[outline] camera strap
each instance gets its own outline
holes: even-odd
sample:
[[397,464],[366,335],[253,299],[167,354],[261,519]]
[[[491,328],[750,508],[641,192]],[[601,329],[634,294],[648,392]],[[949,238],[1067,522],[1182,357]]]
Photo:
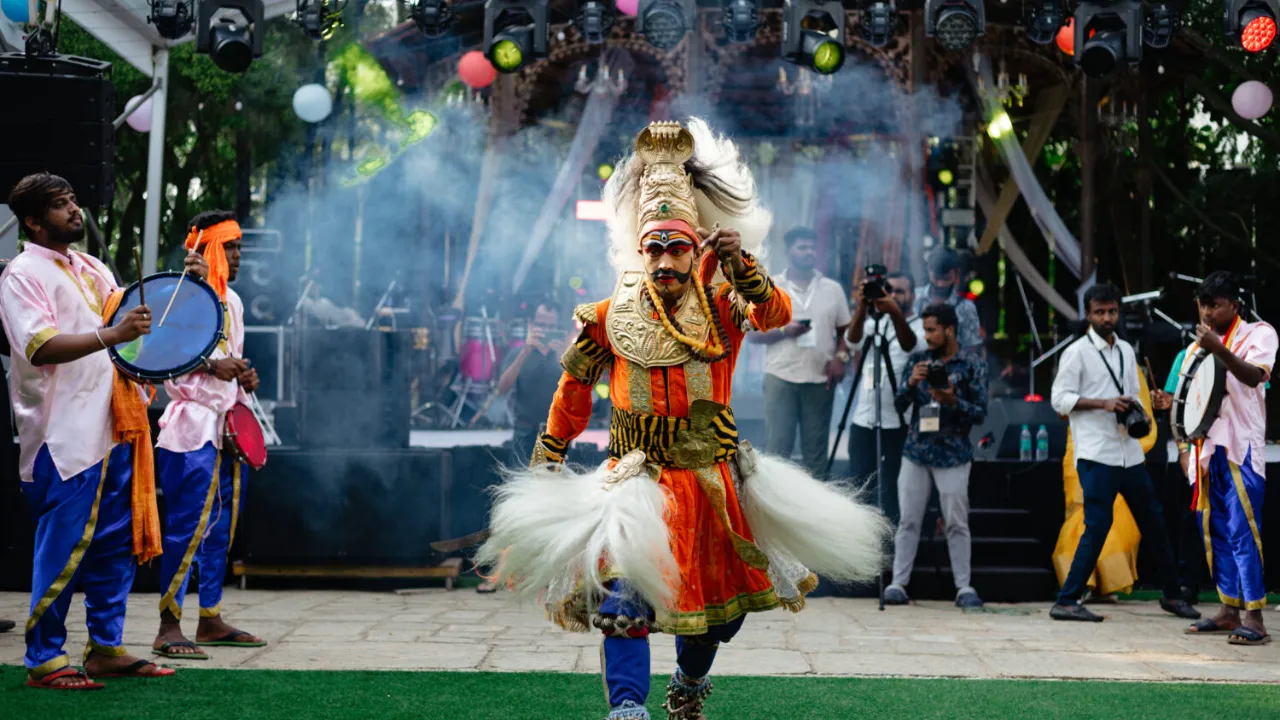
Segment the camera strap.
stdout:
[[1125,391],[1122,382],[1124,371],[1123,350],[1117,346],[1116,350],[1121,359],[1120,372],[1119,380],[1112,369],[1104,353],[1100,348],[1095,347],[1107,370],[1118,390],[1121,396],[1125,396]]

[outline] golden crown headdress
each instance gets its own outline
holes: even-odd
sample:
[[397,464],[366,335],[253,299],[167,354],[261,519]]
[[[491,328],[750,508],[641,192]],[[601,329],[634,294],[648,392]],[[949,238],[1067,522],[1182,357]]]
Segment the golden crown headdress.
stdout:
[[694,154],[694,139],[692,134],[675,121],[652,123],[636,137],[635,154],[646,164],[641,176],[638,204],[638,229],[643,229],[648,223],[657,221],[684,220],[695,229],[699,226],[692,179],[683,165]]

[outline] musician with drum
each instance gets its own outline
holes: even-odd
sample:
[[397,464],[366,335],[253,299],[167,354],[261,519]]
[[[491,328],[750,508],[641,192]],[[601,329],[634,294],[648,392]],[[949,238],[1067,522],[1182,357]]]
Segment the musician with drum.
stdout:
[[[96,258],[70,249],[84,234],[85,221],[68,181],[45,172],[22,178],[7,200],[28,242],[0,277],[0,313],[12,352],[9,382],[19,437],[22,490],[36,525],[31,611],[26,621],[26,664],[29,686],[61,690],[84,690],[104,687],[89,677],[161,677],[174,672],[128,654],[122,641],[126,602],[138,563],[159,555],[161,544],[145,402],[139,388],[120,374],[106,351],[118,345],[131,344],[151,331],[151,310],[143,303],[117,313],[123,298],[112,272]],[[63,650],[66,634],[65,621],[77,581],[84,593],[89,641],[81,673]],[[205,264],[197,254],[185,260],[195,276],[205,275]]]
[[[196,370],[164,381],[171,400],[161,420],[157,451],[159,478],[166,500],[164,551],[160,565],[160,628],[153,645],[153,653],[174,659],[208,659],[199,646],[263,647],[266,643],[260,638],[232,627],[222,618],[220,607],[228,553],[244,500],[246,463],[225,435],[229,416],[238,405],[251,405],[248,395],[258,388],[258,375],[244,358],[244,309],[240,296],[226,284],[236,279],[241,259],[241,229],[231,212],[213,211],[198,214],[190,223],[185,247],[204,256],[209,266],[208,284],[217,295],[224,317],[224,333]],[[183,635],[180,624],[192,563],[199,566],[199,621],[194,644]],[[203,312],[204,302],[187,302],[182,308],[171,308],[166,323],[181,322],[187,306]]]
[[1219,613],[1186,629],[1189,634],[1229,633],[1228,642],[1239,645],[1261,645],[1270,642],[1261,614],[1266,602],[1263,571],[1261,525],[1265,478],[1265,386],[1275,362],[1278,344],[1277,332],[1266,322],[1248,323],[1240,316],[1240,282],[1231,272],[1217,272],[1206,277],[1196,294],[1200,317],[1196,341],[1187,349],[1181,367],[1175,368],[1180,378],[1173,400],[1173,430],[1179,443],[1181,463],[1195,489],[1193,507],[1199,513],[1209,565],[1223,606]]

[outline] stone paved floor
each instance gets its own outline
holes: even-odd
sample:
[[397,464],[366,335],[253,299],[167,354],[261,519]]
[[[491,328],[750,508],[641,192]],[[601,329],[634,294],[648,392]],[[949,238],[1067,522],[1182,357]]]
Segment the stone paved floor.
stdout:
[[[945,602],[929,602],[878,612],[874,600],[817,598],[798,616],[780,610],[750,617],[741,633],[717,660],[715,673],[747,675],[908,676],[1234,681],[1280,683],[1280,643],[1257,648],[1231,647],[1222,636],[1191,637],[1181,633],[1187,623],[1161,612],[1154,602],[1128,603],[1101,609],[1110,619],[1100,624],[1057,623],[1048,619],[1048,605],[991,606],[992,613],[963,613]],[[596,634],[566,633],[544,621],[536,608],[514,604],[506,594],[479,595],[469,590],[433,590],[411,595],[320,591],[241,591],[228,588],[223,606],[228,620],[271,641],[262,649],[209,648],[212,661],[180,663],[184,667],[331,669],[385,669],[598,672],[600,639]],[[157,595],[133,595],[124,639],[133,652],[144,655],[155,635]],[[83,603],[78,595],[72,605],[68,651],[78,655],[85,642]],[[654,673],[669,673],[674,661],[673,638],[658,635],[653,641]],[[20,630],[0,634],[0,663],[20,664],[24,647]],[[23,593],[0,593],[0,618],[25,619],[28,599]],[[1280,629],[1280,613],[1266,612],[1271,625]],[[194,634],[194,611],[184,624]],[[186,604],[196,608],[194,594]]]

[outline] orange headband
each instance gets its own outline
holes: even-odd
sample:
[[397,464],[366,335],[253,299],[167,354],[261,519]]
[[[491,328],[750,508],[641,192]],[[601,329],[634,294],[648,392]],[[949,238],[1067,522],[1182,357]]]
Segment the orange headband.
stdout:
[[223,245],[228,242],[240,240],[242,236],[241,228],[236,220],[227,220],[202,230],[192,229],[186,239],[185,246],[189,251],[198,249],[197,245],[203,245],[205,249],[204,256],[209,266],[207,281],[213,287],[220,297],[225,300],[229,275],[229,266]]
[[683,232],[695,241],[695,245],[700,239],[695,228],[686,221],[679,219],[670,219],[672,220],[655,221],[651,221],[645,224],[639,234],[640,241],[647,235],[652,232],[659,231],[678,231]]

